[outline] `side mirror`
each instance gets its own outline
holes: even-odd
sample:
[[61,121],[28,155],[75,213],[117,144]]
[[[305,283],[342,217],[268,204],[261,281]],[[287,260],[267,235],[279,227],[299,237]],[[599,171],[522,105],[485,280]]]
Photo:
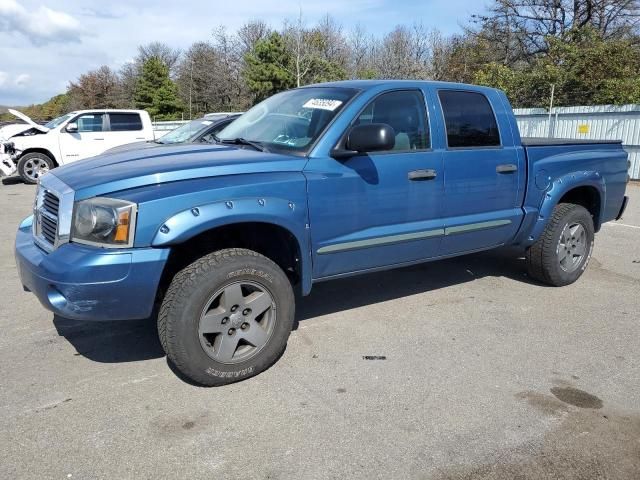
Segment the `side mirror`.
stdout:
[[366,152],[392,150],[395,145],[395,132],[393,128],[387,124],[379,123],[357,125],[351,128],[348,134],[346,144],[346,148],[358,152]]
[[365,124],[353,126],[348,132],[344,150],[340,149],[335,150],[331,153],[334,158],[348,158],[359,153],[380,151],[384,151],[393,149],[395,145],[395,131],[390,125],[381,123],[375,123],[371,124]]
[[77,123],[73,122],[72,122],[68,124],[67,125],[65,129],[67,133],[77,133],[78,131],[78,127]]

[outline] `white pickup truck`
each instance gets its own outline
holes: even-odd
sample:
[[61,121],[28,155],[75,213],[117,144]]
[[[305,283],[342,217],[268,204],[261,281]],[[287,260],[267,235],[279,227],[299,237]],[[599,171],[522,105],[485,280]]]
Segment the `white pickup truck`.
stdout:
[[37,124],[27,116],[15,110],[9,109],[10,113],[24,121],[23,128],[11,125],[0,130],[0,169],[4,175],[12,175],[17,171],[26,183],[36,183],[39,177],[55,167],[94,156],[114,147],[134,142],[154,140],[154,134],[151,120],[147,112],[139,110],[98,109],[74,111],[50,121],[44,125]]

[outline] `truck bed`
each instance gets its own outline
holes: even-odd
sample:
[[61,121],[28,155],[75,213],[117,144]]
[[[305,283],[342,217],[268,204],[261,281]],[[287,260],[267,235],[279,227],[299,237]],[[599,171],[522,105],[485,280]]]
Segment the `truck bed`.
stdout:
[[575,145],[605,144],[621,144],[622,140],[604,140],[582,139],[549,138],[543,137],[523,137],[521,140],[522,145],[526,147],[564,146]]

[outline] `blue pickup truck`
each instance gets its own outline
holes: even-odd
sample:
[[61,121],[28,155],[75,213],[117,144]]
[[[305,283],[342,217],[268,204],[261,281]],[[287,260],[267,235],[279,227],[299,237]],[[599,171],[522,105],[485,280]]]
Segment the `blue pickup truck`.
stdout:
[[252,108],[219,133],[213,145],[183,145],[110,154],[56,169],[40,179],[32,215],[22,222],[16,236],[16,258],[24,288],[34,293],[45,307],[63,317],[84,320],[140,319],[156,315],[160,340],[170,360],[184,375],[203,385],[221,385],[248,378],[273,365],[283,351],[294,322],[295,294],[307,295],[315,282],[511,245],[525,250],[529,274],[538,281],[559,287],[576,281],[588,265],[595,234],[604,222],[620,218],[627,204],[628,158],[620,143],[521,138],[507,97],[499,90],[471,85],[410,81],[348,81],[314,85],[279,93]]

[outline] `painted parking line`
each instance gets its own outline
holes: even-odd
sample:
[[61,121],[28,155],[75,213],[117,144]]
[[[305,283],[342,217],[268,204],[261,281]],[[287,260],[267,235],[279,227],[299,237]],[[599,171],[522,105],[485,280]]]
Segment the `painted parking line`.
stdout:
[[618,226],[630,228],[635,229],[640,229],[640,226],[626,224],[620,223],[606,223],[603,225],[612,226]]

